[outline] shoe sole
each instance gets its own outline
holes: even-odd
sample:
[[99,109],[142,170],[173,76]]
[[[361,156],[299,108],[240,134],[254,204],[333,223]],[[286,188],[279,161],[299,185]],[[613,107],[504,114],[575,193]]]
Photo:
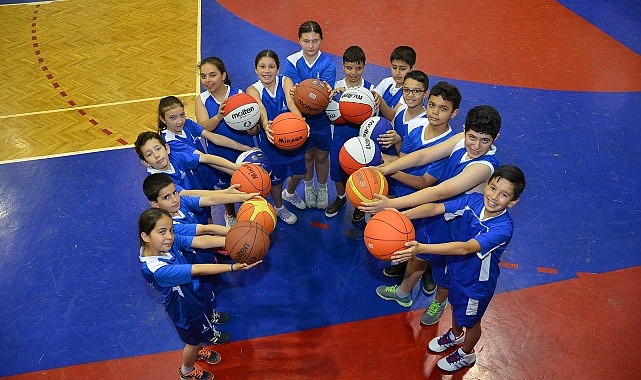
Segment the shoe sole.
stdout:
[[425,288],[421,286],[421,288],[424,294],[427,295],[431,295],[435,293],[436,291],[436,286],[433,290],[429,291],[425,289]]

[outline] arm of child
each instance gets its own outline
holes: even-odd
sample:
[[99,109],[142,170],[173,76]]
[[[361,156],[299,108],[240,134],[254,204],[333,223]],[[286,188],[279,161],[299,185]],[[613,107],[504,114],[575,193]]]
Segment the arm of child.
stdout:
[[390,177],[414,189],[418,190],[432,186],[437,183],[438,179],[432,176],[427,173],[421,176],[413,175],[400,171],[390,175]]
[[394,108],[390,108],[388,104],[387,104],[381,96],[381,101],[379,107],[379,112],[381,116],[385,117],[388,121],[393,121],[398,106],[397,104]]
[[256,262],[251,264],[242,263],[222,264],[193,264],[191,267],[191,272],[192,276],[203,275],[213,275],[228,272],[243,270],[247,270],[252,268],[262,263],[262,259]]
[[225,236],[230,228],[222,225],[210,224],[196,224],[196,235],[214,235]]
[[466,255],[475,253],[481,251],[481,246],[478,241],[474,239],[471,239],[465,242],[451,242],[435,244],[425,244],[412,241],[404,244],[409,248],[395,252],[391,257],[393,263],[397,263],[406,261],[418,254],[431,254],[448,255],[452,256],[457,255]]
[[246,193],[239,191],[233,193],[229,192],[219,192],[215,194],[211,194],[206,196],[200,197],[199,204],[200,207],[205,207],[209,206],[229,204],[236,203],[241,203],[260,195],[260,193]]
[[445,207],[443,203],[427,203],[420,205],[401,212],[410,219],[416,219],[440,215],[445,213]]
[[205,129],[201,135],[201,136],[216,145],[221,146],[240,151],[244,151],[249,150],[254,148],[238,142],[226,136],[211,132]]
[[218,113],[210,118],[207,110],[199,95],[197,95],[195,103],[195,114],[197,123],[210,132],[215,130],[223,119],[222,108],[221,106]]
[[199,154],[199,163],[207,164],[228,174],[232,174],[239,166],[224,158],[215,155],[207,154]]
[[293,80],[286,76],[283,76],[283,89],[285,94],[287,106],[290,112],[292,112],[302,117],[302,114],[295,105],[294,100],[292,96],[292,90],[294,86]]
[[401,157],[388,165],[379,166],[382,174],[387,175],[391,174],[397,171],[416,166],[425,165],[427,164],[449,156],[457,142],[464,138],[464,133],[460,133],[444,141],[435,145],[417,150]]
[[202,235],[194,236],[190,246],[193,248],[199,248],[203,249],[212,248],[224,247],[225,241],[225,236]]

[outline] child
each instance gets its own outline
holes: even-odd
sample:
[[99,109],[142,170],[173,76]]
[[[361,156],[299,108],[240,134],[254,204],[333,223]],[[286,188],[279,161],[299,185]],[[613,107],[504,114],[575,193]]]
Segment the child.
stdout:
[[[257,100],[260,106],[261,114],[260,123],[263,127],[258,134],[258,145],[269,159],[272,167],[271,180],[272,185],[271,194],[278,217],[289,225],[297,222],[297,216],[289,211],[282,203],[283,198],[299,209],[306,209],[306,204],[296,192],[296,188],[304,177],[306,172],[305,159],[305,146],[294,150],[283,150],[276,147],[270,139],[271,135],[270,123],[275,117],[284,112],[291,112],[301,115],[299,110],[295,106],[290,94],[293,84],[292,80],[285,76],[278,75],[280,64],[278,56],[273,50],[263,50],[255,57],[255,70],[259,80],[247,88],[246,92]],[[291,174],[286,189],[282,188],[289,169]]]
[[[197,96],[195,106],[196,121],[207,130],[225,136],[246,146],[256,146],[253,136],[257,134],[259,127],[255,126],[248,131],[238,131],[231,128],[226,124],[223,118],[224,103],[228,97],[238,93],[242,93],[241,89],[232,86],[223,61],[216,57],[207,57],[199,63],[198,68],[200,74],[201,84],[205,90]],[[234,163],[240,153],[236,150],[213,145],[208,143],[206,149],[207,153],[219,155]],[[236,210],[234,204],[227,204],[225,218],[228,227],[236,223]],[[221,190],[230,186],[230,175],[223,173],[219,173],[216,188]]]
[[502,255],[510,241],[513,233],[513,222],[507,211],[517,203],[521,194],[525,187],[525,176],[519,168],[509,165],[503,165],[496,169],[486,185],[483,193],[470,193],[442,203],[429,203],[404,211],[406,215],[411,218],[436,216],[445,214],[445,218],[460,218],[459,227],[454,232],[452,241],[438,244],[422,244],[415,241],[407,243],[407,249],[396,252],[392,258],[396,262],[427,254],[436,255],[443,255],[446,259],[449,275],[449,300],[452,306],[452,326],[444,335],[434,338],[429,342],[428,347],[432,352],[441,353],[451,347],[459,346],[456,351],[437,362],[438,367],[446,371],[454,371],[474,364],[476,360],[474,348],[481,335],[481,320],[494,294],[500,271],[499,262]]
[[416,59],[416,53],[414,49],[408,46],[398,46],[392,52],[390,56],[390,62],[391,76],[383,79],[376,87],[375,90],[382,98],[384,102],[381,103],[380,110],[382,116],[392,121],[397,108],[399,104],[404,104],[401,91],[405,77],[410,71],[414,70]]
[[[499,113],[493,107],[485,105],[472,108],[466,116],[464,131],[439,144],[410,153],[391,163],[378,167],[385,175],[413,166],[426,164],[449,156],[438,183],[434,186],[419,190],[408,195],[390,199],[381,195],[376,195],[377,200],[360,207],[365,212],[376,212],[388,207],[403,209],[429,202],[443,201],[467,192],[481,192],[484,186],[499,163],[495,156],[496,148],[493,144],[499,133],[501,121]],[[427,262],[423,260],[411,260],[404,271],[402,284],[395,286],[379,286],[376,290],[380,297],[387,300],[393,300],[406,308],[412,305],[411,291],[426,270]],[[436,296],[425,311],[421,319],[423,325],[434,325],[440,318],[447,305],[447,292],[448,282],[445,261],[442,256],[434,255],[430,260],[433,279],[437,286]],[[449,241],[453,223],[448,225],[441,218],[425,218],[416,224],[417,240],[422,242],[437,243]],[[387,272],[398,266],[392,266],[385,269],[386,275],[391,277],[399,274]]]
[[180,378],[184,380],[201,379],[213,379],[213,373],[194,367],[195,360],[203,360],[210,364],[217,364],[221,359],[219,354],[207,347],[203,347],[203,343],[220,344],[229,340],[229,336],[223,336],[213,325],[210,319],[213,312],[214,293],[211,284],[200,280],[199,276],[250,269],[263,261],[258,261],[251,265],[239,263],[225,264],[193,264],[193,253],[190,248],[209,248],[212,236],[200,236],[190,237],[174,235],[172,219],[167,211],[157,208],[151,208],[140,214],[139,227],[141,272],[146,281],[162,294],[162,302],[181,339],[185,343],[182,366],[179,370]]
[[[328,205],[328,196],[327,183],[329,172],[329,152],[330,124],[325,112],[315,115],[303,115],[310,128],[310,133],[305,154],[306,169],[307,171],[304,179],[305,185],[305,203],[308,208],[326,209]],[[306,21],[300,25],[298,32],[298,39],[302,50],[287,57],[284,75],[292,79],[293,83],[297,84],[306,79],[312,78],[324,81],[330,87],[336,80],[336,69],[335,64],[331,56],[323,54],[320,50],[323,34],[321,27],[316,21]],[[314,188],[314,171],[318,184],[318,188]]]
[[[340,150],[346,141],[351,138],[359,135],[359,131],[360,125],[350,124],[352,123],[340,124],[333,123],[331,128],[330,153],[330,178],[334,181],[337,195],[335,199],[325,211],[326,217],[334,217],[346,203],[345,187],[345,183],[348,176],[342,169],[338,159]],[[343,69],[345,74],[345,78],[337,81],[334,87],[336,92],[342,92],[346,89],[357,87],[363,87],[371,91],[374,87],[371,83],[362,77],[365,68],[366,58],[364,51],[359,46],[350,46],[345,51],[343,55]],[[352,217],[352,223],[357,224],[363,220],[364,216],[363,212],[355,208]]]

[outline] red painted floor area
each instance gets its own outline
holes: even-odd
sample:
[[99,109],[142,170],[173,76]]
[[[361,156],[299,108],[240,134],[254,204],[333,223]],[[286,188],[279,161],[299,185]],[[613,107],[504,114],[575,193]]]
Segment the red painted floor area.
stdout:
[[[633,296],[641,293],[641,266],[602,274],[583,274],[574,279],[497,295],[484,320],[484,333],[476,349],[478,358],[475,367],[453,374],[442,373],[434,364],[443,355],[431,355],[425,349],[426,341],[449,328],[449,308],[438,326],[421,327],[418,321],[420,316],[418,311],[288,334],[235,342],[219,347],[224,360],[216,366],[205,366],[214,371],[217,379],[363,379],[368,378],[393,379],[638,379],[641,373],[641,362],[636,355],[641,338],[640,321],[641,299]],[[175,379],[180,360],[180,351],[87,364],[7,377],[7,380],[46,379]]]

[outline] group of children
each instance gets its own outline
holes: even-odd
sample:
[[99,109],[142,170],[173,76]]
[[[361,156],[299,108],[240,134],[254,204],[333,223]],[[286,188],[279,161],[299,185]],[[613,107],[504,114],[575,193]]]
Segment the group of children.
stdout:
[[[249,269],[259,264],[218,264],[210,249],[223,247],[226,233],[235,222],[236,204],[258,195],[242,193],[229,183],[231,174],[237,168],[236,159],[241,152],[260,148],[271,163],[271,196],[278,218],[291,225],[298,217],[284,206],[283,200],[301,210],[308,208],[324,209],[327,218],[335,217],[346,204],[345,187],[347,176],[338,162],[338,152],[346,140],[359,134],[359,125],[331,123],[325,114],[307,115],[297,110],[292,97],[296,84],[311,77],[326,82],[336,94],[353,87],[366,87],[374,94],[378,115],[389,120],[394,128],[378,138],[385,162],[376,168],[389,179],[390,193],[353,210],[352,222],[359,225],[367,213],[374,213],[389,207],[399,209],[413,221],[417,239],[392,257],[394,263],[383,271],[386,276],[404,278],[398,286],[378,286],[376,294],[408,308],[412,303],[411,290],[420,281],[425,294],[437,293],[420,318],[423,325],[435,325],[448,304],[452,305],[452,328],[427,344],[431,351],[438,353],[459,345],[456,351],[438,361],[439,367],[450,372],[474,364],[476,357],[473,349],[481,334],[480,321],[494,292],[499,272],[498,262],[512,235],[512,222],[506,210],[516,204],[525,185],[525,176],[516,166],[499,166],[494,145],[502,122],[498,111],[489,105],[473,107],[465,117],[464,131],[456,134],[448,123],[458,115],[462,96],[456,86],[442,81],[430,88],[427,74],[415,69],[416,53],[410,46],[398,46],[390,55],[391,75],[376,86],[362,78],[367,58],[359,46],[348,47],[343,54],[344,78],[337,81],[334,59],[320,51],[323,33],[316,21],[306,21],[299,27],[298,38],[302,50],[287,57],[283,75],[279,75],[280,61],[274,50],[263,50],[256,56],[254,66],[258,80],[245,89],[260,105],[260,122],[248,131],[235,131],[224,122],[223,113],[226,98],[244,91],[232,85],[223,61],[215,57],[206,58],[198,65],[203,91],[195,100],[196,122],[186,118],[183,102],[172,95],[161,100],[158,109],[158,132],[141,132],[134,147],[149,173],[142,186],[152,208],[142,212],[139,222],[141,269],[146,280],[162,293],[163,303],[185,345],[180,379],[210,379],[214,375],[193,365],[199,359],[214,365],[221,356],[203,344],[227,342],[231,337],[214,326],[227,321],[230,316],[215,309],[212,274]],[[295,150],[280,150],[273,145],[270,122],[283,111],[302,115],[309,126],[309,136],[304,146]],[[225,205],[225,226],[211,224],[210,206]],[[329,178],[334,182],[337,197],[329,203],[327,183]],[[295,192],[302,179],[304,183],[304,200]]]

